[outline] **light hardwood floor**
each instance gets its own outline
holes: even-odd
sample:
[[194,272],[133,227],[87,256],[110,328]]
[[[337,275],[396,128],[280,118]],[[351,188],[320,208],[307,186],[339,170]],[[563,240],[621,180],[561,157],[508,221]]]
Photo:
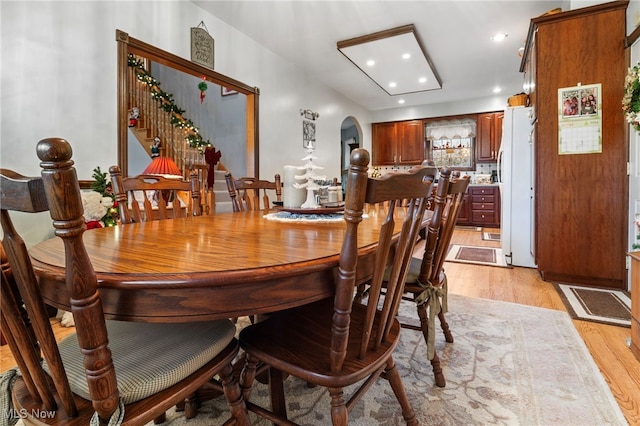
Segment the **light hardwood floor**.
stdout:
[[[528,268],[502,268],[453,263],[445,263],[450,293],[479,298],[498,300],[565,311],[565,307],[552,284],[541,280],[537,270]],[[573,323],[585,342],[630,425],[640,425],[640,361],[636,360],[625,342],[630,336],[630,329],[582,321],[574,320]],[[475,230],[457,229],[452,239],[451,244],[499,247],[501,243],[482,240],[482,233]],[[5,371],[15,365],[7,345],[0,347],[0,371]],[[60,327],[57,321],[53,320],[55,333],[60,338],[74,330]]]

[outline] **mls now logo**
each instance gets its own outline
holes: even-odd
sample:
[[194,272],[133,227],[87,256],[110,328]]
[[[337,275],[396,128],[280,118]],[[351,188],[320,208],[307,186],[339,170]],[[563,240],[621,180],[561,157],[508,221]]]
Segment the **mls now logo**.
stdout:
[[51,410],[31,409],[33,410],[21,409],[18,410],[14,409],[9,409],[6,414],[8,419],[22,419],[30,417],[40,419],[50,419],[55,417],[55,411]]

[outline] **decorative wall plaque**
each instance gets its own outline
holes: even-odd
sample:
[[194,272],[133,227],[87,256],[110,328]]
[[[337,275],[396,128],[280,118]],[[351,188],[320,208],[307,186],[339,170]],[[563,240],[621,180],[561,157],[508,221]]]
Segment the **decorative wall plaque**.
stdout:
[[196,27],[191,27],[191,61],[198,64],[213,70],[214,68],[214,39],[209,33],[203,21]]

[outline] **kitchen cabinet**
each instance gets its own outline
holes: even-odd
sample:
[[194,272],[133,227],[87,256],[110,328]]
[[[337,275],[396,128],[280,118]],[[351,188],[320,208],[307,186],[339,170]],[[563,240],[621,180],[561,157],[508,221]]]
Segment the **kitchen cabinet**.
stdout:
[[469,198],[469,193],[467,188],[467,194],[463,198],[462,205],[461,205],[458,217],[456,224],[459,225],[470,226]]
[[491,113],[486,113],[478,114],[477,124],[476,147],[476,162],[493,162],[497,161],[497,154],[500,147],[502,136],[502,125],[504,116],[504,112],[495,112]]
[[379,123],[372,124],[372,166],[418,165],[422,163],[425,157],[424,126],[422,120],[411,120],[407,121]]
[[[545,281],[565,282],[593,286],[627,289],[626,253],[628,249],[627,230],[629,225],[628,210],[629,179],[627,175],[628,149],[628,126],[619,107],[624,94],[624,81],[628,64],[628,56],[624,49],[627,1],[613,1],[607,3],[536,17],[531,20],[520,70],[531,69],[525,81],[534,82],[534,86],[527,89],[535,111],[534,149],[535,255],[538,270]],[[601,84],[601,99],[603,107],[596,118],[601,121],[600,136],[603,150],[599,153],[559,155],[558,90],[581,84]],[[598,37],[585,37],[585,30]],[[606,66],[585,66],[585,64],[606,64]]]
[[469,219],[470,223],[476,226],[491,227],[500,227],[500,198],[499,187],[495,186],[488,186],[479,185],[469,187],[468,192],[470,217]]
[[528,95],[528,106],[532,107],[532,115],[531,119],[534,123],[536,116],[535,117],[536,109],[535,107],[536,103],[536,80],[535,82],[536,74],[535,72],[536,68],[536,55],[535,36],[531,36],[530,43],[528,46],[528,51],[524,58],[523,62],[521,66],[521,70],[524,74],[523,85],[523,92]]
[[[500,194],[498,185],[470,185],[463,199],[456,225],[486,227],[500,227]],[[436,188],[433,189],[435,195]]]

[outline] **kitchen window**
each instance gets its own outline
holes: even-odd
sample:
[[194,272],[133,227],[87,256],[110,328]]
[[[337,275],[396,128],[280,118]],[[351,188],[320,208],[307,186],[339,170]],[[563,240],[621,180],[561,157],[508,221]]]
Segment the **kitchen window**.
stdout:
[[447,167],[457,170],[475,170],[475,150],[476,128],[476,120],[468,118],[445,120],[427,122],[425,126],[425,136],[427,148],[427,156],[429,160],[433,161],[436,167]]

